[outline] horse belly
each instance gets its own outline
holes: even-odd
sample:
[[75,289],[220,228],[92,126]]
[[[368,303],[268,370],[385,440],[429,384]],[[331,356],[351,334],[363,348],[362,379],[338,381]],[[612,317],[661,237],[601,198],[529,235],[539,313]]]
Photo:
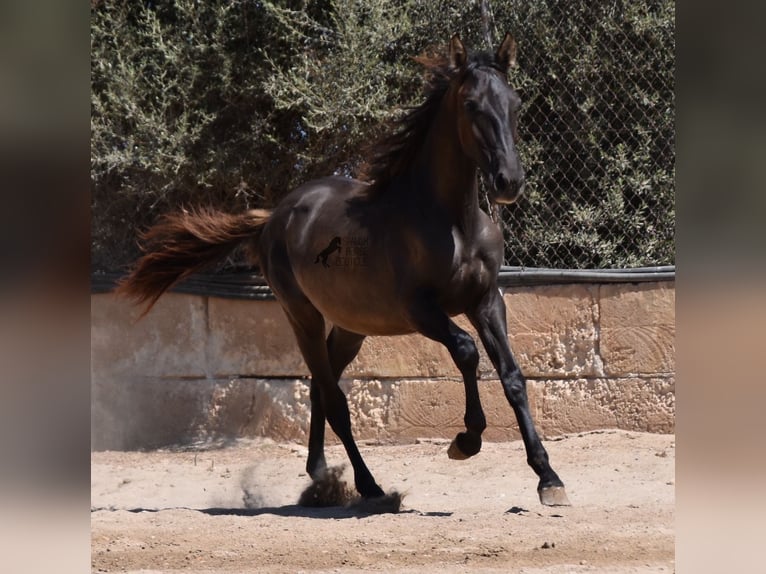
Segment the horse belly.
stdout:
[[[387,205],[363,202],[363,207],[350,207],[356,194],[365,187],[361,183],[343,179],[331,178],[308,183],[292,194],[277,211],[270,222],[275,235],[284,237],[286,264],[299,289],[324,316],[329,322],[350,331],[366,335],[394,335],[414,332],[400,296],[400,276],[392,269],[396,254],[402,250],[397,237],[402,235],[403,225],[400,212]],[[396,211],[397,219],[391,214]]]
[[331,272],[323,273],[304,273],[299,279],[303,292],[329,322],[350,331],[366,335],[398,335],[410,333],[414,331],[403,310],[393,295],[393,289],[386,288],[384,279],[376,283],[370,281],[368,277],[340,271],[331,276]]

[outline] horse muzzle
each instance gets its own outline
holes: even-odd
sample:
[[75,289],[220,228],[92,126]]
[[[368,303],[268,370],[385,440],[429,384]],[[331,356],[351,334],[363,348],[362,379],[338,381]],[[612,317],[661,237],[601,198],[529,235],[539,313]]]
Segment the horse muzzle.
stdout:
[[516,201],[524,191],[525,185],[525,181],[523,176],[519,177],[510,177],[502,171],[498,171],[492,180],[493,202],[500,204],[510,204]]

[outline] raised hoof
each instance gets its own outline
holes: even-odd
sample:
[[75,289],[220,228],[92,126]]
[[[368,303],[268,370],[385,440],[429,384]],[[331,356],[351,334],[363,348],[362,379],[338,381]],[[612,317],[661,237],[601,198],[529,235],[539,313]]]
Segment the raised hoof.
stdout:
[[457,444],[457,440],[453,439],[452,443],[451,443],[447,452],[449,458],[455,460],[464,460],[470,457],[462,452]]
[[459,460],[464,460],[476,454],[481,450],[482,442],[480,435],[464,432],[460,432],[453,440],[448,450],[448,455],[450,459]]
[[548,506],[571,506],[571,503],[570,503],[563,486],[552,486],[548,487],[545,487],[539,490],[539,496],[541,504]]

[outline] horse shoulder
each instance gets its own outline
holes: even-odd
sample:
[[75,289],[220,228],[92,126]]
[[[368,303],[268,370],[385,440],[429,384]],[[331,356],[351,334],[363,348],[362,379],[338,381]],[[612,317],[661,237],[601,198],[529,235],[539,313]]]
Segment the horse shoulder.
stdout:
[[499,227],[485,214],[482,211],[470,242],[471,247],[470,256],[475,261],[489,267],[498,269],[503,262],[504,248],[504,241],[502,233]]

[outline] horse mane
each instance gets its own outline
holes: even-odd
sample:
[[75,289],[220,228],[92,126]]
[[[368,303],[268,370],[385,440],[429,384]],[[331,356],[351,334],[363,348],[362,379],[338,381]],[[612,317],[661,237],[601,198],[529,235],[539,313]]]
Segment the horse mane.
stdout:
[[387,188],[392,180],[408,170],[417,156],[417,150],[423,145],[426,135],[452,80],[456,77],[478,67],[491,68],[502,71],[493,54],[485,52],[469,52],[466,64],[461,70],[451,67],[445,54],[431,51],[414,58],[414,60],[425,67],[424,101],[417,106],[406,108],[406,112],[391,122],[389,133],[378,140],[368,150],[368,158],[360,170],[359,179],[371,183],[364,192],[368,196],[376,195]]

